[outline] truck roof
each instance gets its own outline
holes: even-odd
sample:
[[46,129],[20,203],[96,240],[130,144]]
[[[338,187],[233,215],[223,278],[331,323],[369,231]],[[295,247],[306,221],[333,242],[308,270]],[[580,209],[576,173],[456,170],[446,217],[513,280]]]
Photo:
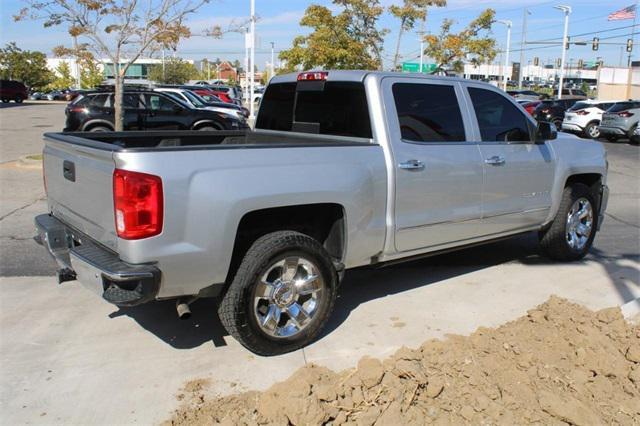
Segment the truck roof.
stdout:
[[[443,81],[450,81],[469,82],[470,80],[457,77],[441,76],[433,75],[429,74],[413,73],[385,72],[381,71],[353,70],[320,70],[327,73],[327,81],[352,81],[359,82],[364,81],[365,77],[369,75],[373,75],[380,79],[387,77],[403,77]],[[304,72],[297,72],[274,76],[269,84],[277,83],[296,82],[299,74]],[[479,81],[472,81],[475,83],[482,83]]]

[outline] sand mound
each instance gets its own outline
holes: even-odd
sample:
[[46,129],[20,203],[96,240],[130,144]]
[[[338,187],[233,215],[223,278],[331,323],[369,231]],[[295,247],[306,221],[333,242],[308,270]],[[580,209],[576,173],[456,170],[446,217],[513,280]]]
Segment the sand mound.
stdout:
[[594,312],[565,300],[553,297],[544,304],[528,312],[526,316],[495,329],[480,328],[469,337],[453,336],[444,341],[427,341],[418,350],[403,348],[383,362],[369,358],[361,358],[356,369],[338,373],[313,365],[299,370],[286,381],[276,384],[264,392],[250,392],[207,401],[198,388],[167,423],[175,425],[212,424],[292,424],[296,425],[327,424],[388,425],[436,423],[447,424],[518,424],[525,423],[590,425],[599,424],[640,424],[640,327],[626,323],[617,307]]

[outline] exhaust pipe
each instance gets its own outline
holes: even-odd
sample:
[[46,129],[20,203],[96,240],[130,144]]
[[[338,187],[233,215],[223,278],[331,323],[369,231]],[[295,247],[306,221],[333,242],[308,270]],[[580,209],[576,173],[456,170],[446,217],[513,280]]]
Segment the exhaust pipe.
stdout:
[[191,303],[196,299],[185,300],[181,299],[176,300],[176,308],[179,319],[184,320],[189,319],[191,316],[191,311],[189,305]]

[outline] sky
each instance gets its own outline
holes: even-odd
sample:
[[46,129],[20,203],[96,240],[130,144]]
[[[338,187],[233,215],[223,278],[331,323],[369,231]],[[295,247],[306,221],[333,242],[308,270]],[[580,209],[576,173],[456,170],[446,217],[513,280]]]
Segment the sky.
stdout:
[[[561,0],[557,1],[533,0],[448,0],[446,8],[429,8],[425,31],[437,33],[443,19],[448,18],[455,20],[459,29],[476,17],[483,9],[494,8],[498,20],[512,20],[511,60],[520,61],[520,52],[523,33],[523,16],[525,8],[529,11],[527,41],[561,41],[563,31],[563,13],[553,7],[560,4],[572,6],[569,29],[573,41],[584,40],[590,43],[586,46],[571,46],[566,59],[590,61],[602,58],[607,65],[616,66],[626,62],[627,53],[617,45],[601,45],[598,52],[592,51],[590,42],[595,35],[603,42],[624,43],[633,31],[633,20],[607,22],[608,14],[633,4],[633,0]],[[256,0],[256,14],[259,18],[256,28],[258,40],[256,55],[256,65],[262,70],[270,60],[271,42],[275,44],[276,53],[291,46],[292,38],[310,30],[298,24],[309,4],[333,5],[330,0]],[[71,39],[63,28],[43,28],[42,22],[36,21],[13,22],[12,16],[24,5],[22,0],[0,0],[0,45],[15,41],[21,49],[44,51],[50,57],[52,47],[62,44],[71,45]],[[220,40],[197,36],[181,42],[175,54],[179,57],[198,60],[203,58],[244,61],[244,36],[237,34],[227,34]],[[224,29],[232,22],[245,21],[249,14],[249,0],[213,0],[189,18],[189,25],[195,34],[218,23]],[[537,56],[542,63],[550,63],[561,56],[561,46],[531,44],[525,46],[524,65]],[[385,41],[384,51],[385,65],[390,65],[393,56],[397,35],[398,21],[387,13],[380,19],[380,26],[391,30]],[[404,62],[417,62],[419,53],[419,37],[415,30],[404,35],[400,51]],[[505,25],[495,24],[492,31],[501,49],[506,46],[507,30]],[[380,0],[383,5],[399,4],[402,0]],[[631,57],[640,60],[640,43]]]

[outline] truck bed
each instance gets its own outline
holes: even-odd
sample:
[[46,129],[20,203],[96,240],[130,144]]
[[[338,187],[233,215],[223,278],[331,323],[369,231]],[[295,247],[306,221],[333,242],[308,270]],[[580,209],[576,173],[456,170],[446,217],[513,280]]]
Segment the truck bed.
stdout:
[[196,131],[136,131],[114,132],[73,132],[45,133],[45,139],[93,148],[102,150],[136,152],[147,151],[197,149],[215,149],[288,147],[348,146],[368,145],[374,143],[370,140],[359,138],[261,130],[255,131],[214,131],[210,132]]

